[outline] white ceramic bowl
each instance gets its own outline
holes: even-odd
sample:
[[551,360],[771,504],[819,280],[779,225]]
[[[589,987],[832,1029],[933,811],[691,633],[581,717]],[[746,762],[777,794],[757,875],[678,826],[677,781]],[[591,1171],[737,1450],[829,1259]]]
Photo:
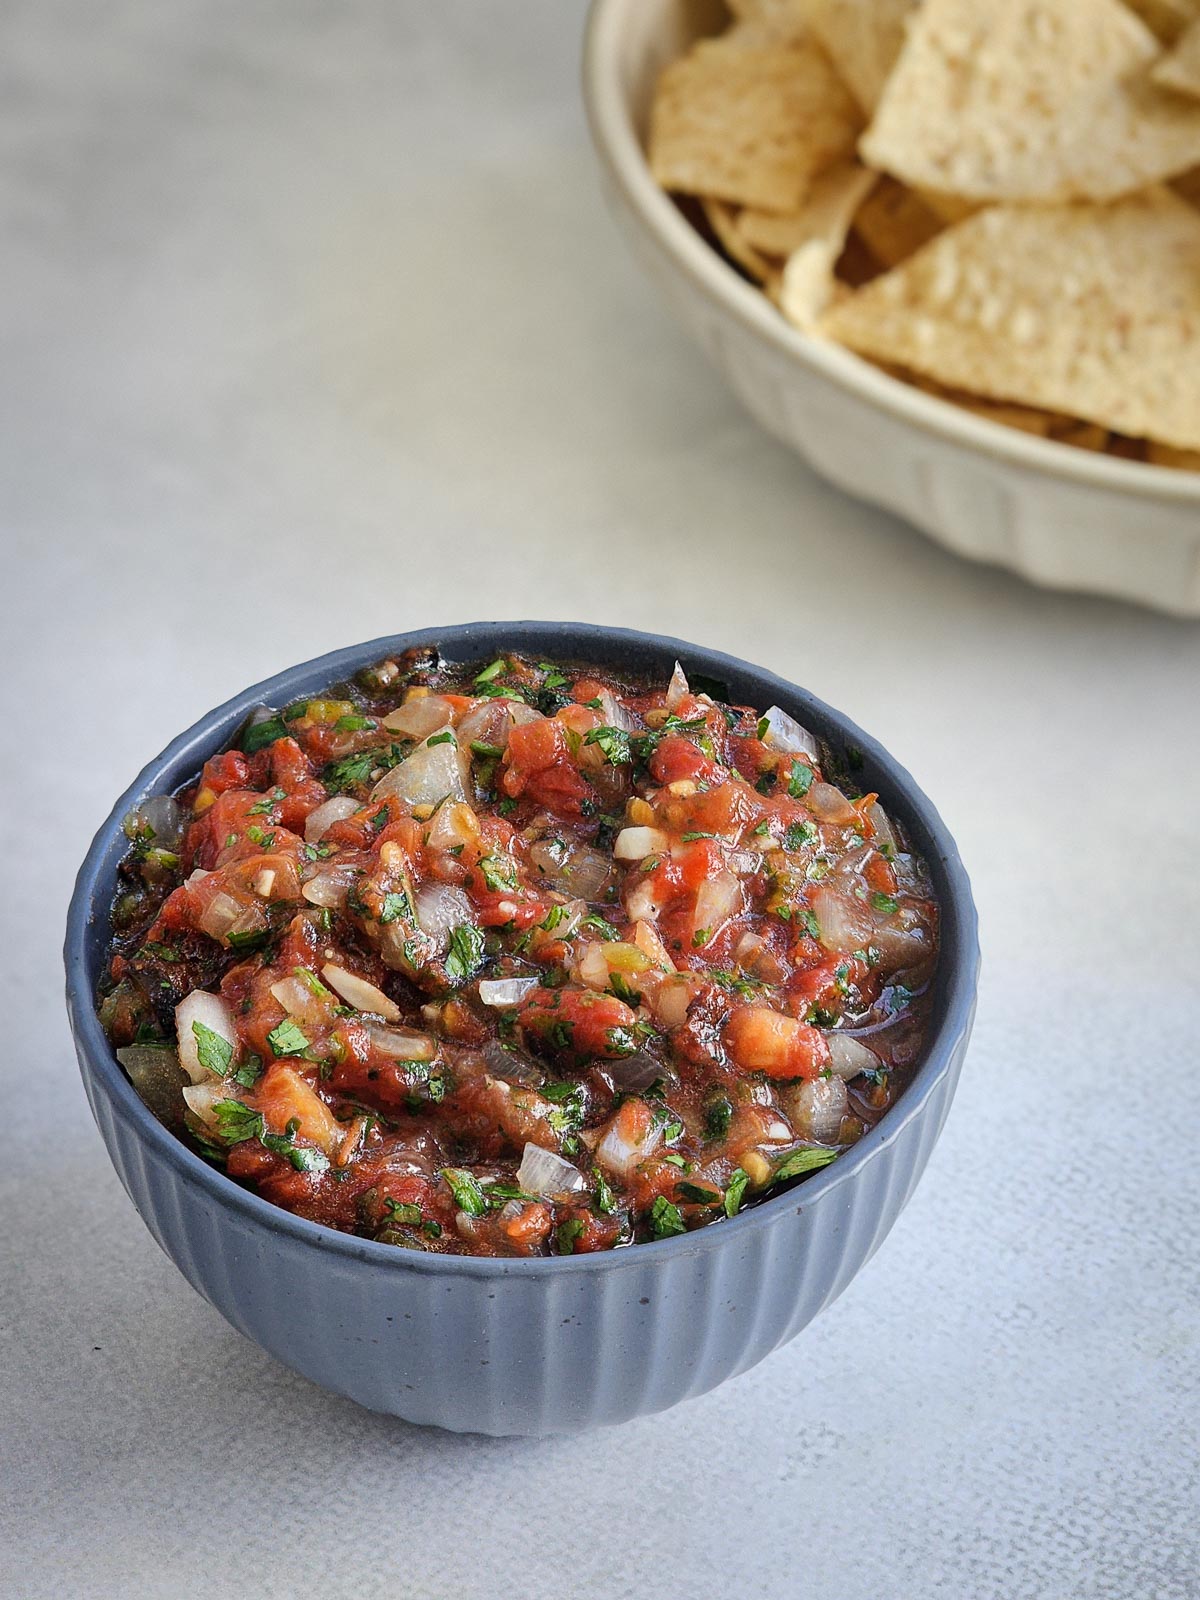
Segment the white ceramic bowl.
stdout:
[[1125,597],[1183,616],[1200,616],[1200,476],[1077,450],[989,422],[891,378],[850,352],[794,331],[759,290],[742,279],[697,233],[649,175],[642,144],[657,74],[698,36],[718,30],[725,17],[719,0],[593,0],[585,50],[584,85],[588,115],[609,200],[636,253],[681,323],[692,333],[753,416],[825,477],[857,496],[895,511],[961,555],[1011,568],[1039,584]]

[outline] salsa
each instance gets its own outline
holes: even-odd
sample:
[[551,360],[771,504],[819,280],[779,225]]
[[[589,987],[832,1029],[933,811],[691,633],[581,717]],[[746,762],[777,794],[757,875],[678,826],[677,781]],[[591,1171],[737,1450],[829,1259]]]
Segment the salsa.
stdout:
[[897,824],[854,780],[854,753],[835,755],[783,711],[726,704],[724,687],[675,670],[668,683],[640,683],[599,668],[507,657],[463,668],[420,648],[361,672],[353,682],[250,718],[236,746],[209,759],[195,785],[133,812],[99,1014],[125,1069],[149,1107],[204,1157],[276,1205],[333,1228],[413,1250],[517,1256],[582,1253],[667,1237],[723,1219],[838,1159],[891,1105],[922,1049],[939,920],[926,869]]

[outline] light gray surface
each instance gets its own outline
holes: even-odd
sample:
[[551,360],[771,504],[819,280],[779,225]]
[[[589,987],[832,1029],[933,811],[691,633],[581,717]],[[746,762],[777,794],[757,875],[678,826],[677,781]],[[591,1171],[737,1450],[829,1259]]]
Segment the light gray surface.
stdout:
[[[0,1595],[15,1597],[519,1596],[791,1593],[840,1600],[1196,1596],[1198,1421],[1196,925],[1197,629],[1113,605],[1048,596],[943,554],[888,518],[846,502],[751,427],[659,311],[600,212],[574,86],[581,7],[572,0],[217,5],[26,0],[0,22],[0,520],[7,559],[3,589],[5,1154],[0,1166]],[[161,1257],[119,1189],[85,1109],[62,1014],[57,950],[72,871],[111,798],[174,731],[243,683],[332,645],[426,621],[529,614],[617,621],[703,639],[794,675],[886,740],[940,804],[976,877],[986,961],[979,1025],[957,1105],[922,1188],[877,1260],[809,1333],[742,1380],[668,1415],[574,1442],[492,1443],[431,1435],[367,1415],[296,1380],[229,1330]]]

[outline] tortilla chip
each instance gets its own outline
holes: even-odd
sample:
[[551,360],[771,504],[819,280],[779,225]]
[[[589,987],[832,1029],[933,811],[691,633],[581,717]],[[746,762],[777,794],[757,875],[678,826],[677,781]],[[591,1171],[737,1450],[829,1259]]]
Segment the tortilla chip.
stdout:
[[652,111],[649,152],[652,175],[665,188],[777,211],[793,211],[803,200],[815,175],[838,159],[851,156],[861,120],[856,106],[819,47],[812,43],[774,47],[744,46],[728,35],[699,42],[688,55],[668,66],[660,79]]
[[701,202],[708,224],[727,255],[760,285],[779,269],[779,263],[769,261],[763,254],[749,245],[739,232],[737,224],[738,209],[723,201],[706,198]]
[[920,196],[892,178],[884,176],[864,199],[853,221],[854,230],[883,267],[890,268],[909,257],[942,230],[943,222]]
[[1189,25],[1171,51],[1157,62],[1151,70],[1151,77],[1160,86],[1200,98],[1200,20],[1196,20]]
[[873,113],[904,43],[906,22],[918,0],[807,0],[807,21],[815,36],[826,50],[846,85],[867,114]]
[[833,293],[835,264],[842,252],[855,211],[878,176],[855,163],[844,163],[817,177],[805,204],[792,213],[778,214],[746,209],[737,218],[736,227],[746,245],[769,256],[787,256],[777,294],[778,304],[790,321],[801,328],[811,328],[821,313],[830,305]]
[[1126,0],[1126,4],[1134,11],[1160,40],[1168,45],[1174,43],[1192,18],[1200,13],[1200,7],[1195,0]]
[[756,23],[765,22],[804,26],[804,0],[725,0],[729,11],[738,22]]
[[1151,463],[1183,470],[1200,471],[1200,451],[1192,450],[1182,450],[1153,442],[1147,446],[1146,459]]
[[1056,441],[1095,452],[1103,452],[1107,447],[1110,437],[1110,431],[1099,425],[1072,418],[1063,417],[1052,419],[1049,436]]
[[906,44],[860,147],[865,160],[916,187],[975,201],[1113,199],[1200,163],[1200,106],[1157,88],[1143,71],[1160,51],[1153,35],[1117,0],[926,0],[909,27]]
[[982,398],[1043,408],[1185,449],[1200,447],[1200,215],[1166,188],[1157,188],[1109,206],[1084,205],[1060,208],[991,207],[939,235],[909,260],[863,288],[823,317],[819,332],[873,359],[900,365]]
[[787,256],[814,238],[836,241],[839,253],[855,213],[878,180],[878,175],[856,163],[843,163],[831,168],[815,179],[805,202],[793,212],[779,213],[747,208],[738,215],[736,227],[743,241],[752,248],[768,255]]

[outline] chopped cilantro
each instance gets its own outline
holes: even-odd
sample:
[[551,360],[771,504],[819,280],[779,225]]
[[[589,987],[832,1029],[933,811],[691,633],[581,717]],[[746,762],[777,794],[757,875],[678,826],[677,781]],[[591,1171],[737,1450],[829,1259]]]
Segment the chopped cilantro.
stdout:
[[242,736],[241,749],[245,754],[252,754],[273,743],[277,739],[288,736],[289,731],[282,716],[277,715],[251,724]]
[[494,891],[514,890],[517,885],[515,864],[509,858],[499,855],[490,855],[482,858],[477,864],[488,888]]
[[490,683],[495,679],[508,671],[508,661],[504,658],[498,658],[478,673],[474,680],[476,684]]
[[800,798],[807,794],[812,784],[814,777],[813,769],[804,762],[797,760],[792,763],[788,786],[788,793],[791,798]]
[[749,1182],[749,1175],[739,1166],[733,1170],[726,1188],[723,1205],[725,1214],[728,1218],[734,1217],[740,1209],[745,1192]]
[[260,1138],[264,1126],[261,1114],[237,1100],[230,1099],[216,1102],[213,1107],[219,1135],[228,1143],[238,1143]]
[[333,726],[335,732],[357,732],[367,730],[374,731],[377,725],[373,720],[365,716],[357,714],[350,714],[339,717]]
[[461,924],[453,930],[444,964],[447,976],[453,984],[464,983],[470,979],[482,963],[484,952],[484,936],[480,929],[472,924]]
[[662,1239],[685,1233],[686,1228],[678,1207],[661,1195],[654,1200],[650,1215],[651,1226],[655,1239]]
[[460,1210],[471,1216],[482,1216],[488,1208],[482,1188],[472,1174],[464,1169],[446,1168],[441,1170],[441,1176],[445,1179],[451,1190],[456,1204]]
[[637,1007],[641,1002],[643,993],[633,987],[625,976],[618,972],[611,972],[609,976],[609,991],[616,997],[632,1007]]
[[412,904],[406,891],[390,891],[384,894],[378,919],[380,923],[386,925],[402,919],[410,922],[414,920]]
[[346,756],[327,765],[321,772],[321,782],[333,793],[340,793],[367,784],[376,765],[380,764],[380,752],[375,749],[369,749]]
[[602,1172],[598,1169],[594,1169],[593,1175],[595,1182],[595,1202],[597,1210],[605,1214],[613,1214],[617,1208],[617,1202],[613,1191]]
[[599,933],[603,939],[609,942],[619,941],[620,935],[615,926],[597,913],[590,913],[581,921],[583,926]]
[[689,1182],[681,1182],[677,1185],[679,1194],[685,1199],[699,1205],[715,1206],[721,1204],[723,1199],[722,1192],[718,1189]]
[[247,815],[265,815],[271,812],[277,804],[286,797],[285,791],[281,788],[276,787],[264,795],[262,799],[249,808]]
[[870,897],[870,903],[873,909],[883,915],[894,915],[899,909],[899,901],[893,896],[879,892],[873,892]]
[[222,1077],[228,1075],[232,1066],[234,1055],[234,1046],[220,1035],[199,1021],[192,1021],[192,1032],[196,1041],[197,1055],[201,1066],[207,1071]]
[[253,1086],[261,1075],[263,1070],[261,1058],[257,1055],[251,1055],[246,1060],[232,1075],[233,1080],[243,1087],[249,1088]]
[[569,1218],[559,1225],[556,1231],[556,1244],[557,1252],[561,1255],[569,1255],[574,1253],[575,1242],[584,1233],[585,1225],[581,1218]]
[[585,744],[598,746],[606,761],[613,767],[631,763],[632,757],[629,733],[623,729],[611,726],[600,726],[589,731],[585,738]]
[[692,831],[681,834],[681,842],[691,842],[703,839],[714,839],[718,837],[717,833],[700,831]]
[[834,1149],[823,1147],[805,1147],[794,1152],[785,1158],[775,1170],[771,1182],[780,1182],[826,1166],[835,1160],[840,1152]]
[[789,825],[785,833],[783,842],[785,850],[796,851],[818,839],[818,829],[814,823],[805,820]]
[[292,1018],[286,1018],[268,1033],[267,1040],[276,1057],[300,1056],[309,1046],[310,1041]]
[[734,1108],[729,1097],[722,1096],[710,1103],[706,1113],[706,1135],[711,1140],[723,1138],[728,1132],[732,1120]]

